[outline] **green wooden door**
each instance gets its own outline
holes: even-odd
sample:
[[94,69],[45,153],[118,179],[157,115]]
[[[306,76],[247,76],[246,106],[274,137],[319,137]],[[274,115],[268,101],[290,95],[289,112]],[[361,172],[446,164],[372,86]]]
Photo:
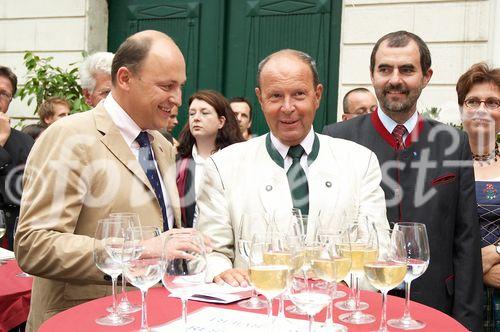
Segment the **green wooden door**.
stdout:
[[[320,80],[326,85],[321,106],[317,113],[314,125],[317,131],[321,131],[324,124],[335,121],[336,115],[340,37],[340,24],[342,1],[335,0],[187,0],[109,0],[109,50],[114,52],[126,37],[136,32],[148,29],[155,29],[169,34],[178,44],[186,59],[188,79],[183,98],[183,105],[179,114],[179,124],[185,123],[187,116],[187,100],[192,93],[200,89],[214,89],[220,91],[229,98],[236,96],[244,96],[250,99],[254,107],[253,131],[262,135],[268,129],[254,93],[257,65],[268,54],[283,48],[293,48],[307,52],[317,60]],[[174,134],[178,133],[182,126],[178,126]]]

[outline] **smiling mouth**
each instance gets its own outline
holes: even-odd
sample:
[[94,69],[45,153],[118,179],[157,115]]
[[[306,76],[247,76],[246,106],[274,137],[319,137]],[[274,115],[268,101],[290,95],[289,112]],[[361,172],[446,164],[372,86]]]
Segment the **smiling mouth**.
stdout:
[[166,107],[159,105],[158,108],[159,110],[168,114],[170,114],[172,108],[170,107]]
[[281,123],[285,125],[290,125],[294,124],[298,122],[298,120],[280,120]]

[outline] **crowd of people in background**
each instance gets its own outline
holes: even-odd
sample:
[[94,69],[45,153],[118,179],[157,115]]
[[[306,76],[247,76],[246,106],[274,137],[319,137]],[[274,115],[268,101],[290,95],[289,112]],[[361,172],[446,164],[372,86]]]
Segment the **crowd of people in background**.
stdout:
[[[92,260],[92,239],[97,220],[115,211],[134,210],[144,224],[159,225],[168,233],[180,228],[196,228],[212,240],[213,251],[209,256],[209,274],[212,281],[245,286],[249,276],[244,263],[235,252],[235,234],[244,211],[265,211],[280,204],[301,209],[304,214],[330,209],[333,197],[349,219],[367,218],[388,229],[392,222],[419,221],[427,226],[432,257],[428,271],[412,285],[412,299],[445,312],[473,331],[500,329],[500,156],[497,136],[500,132],[500,70],[479,62],[462,74],[456,86],[464,132],[421,116],[416,109],[417,101],[433,75],[431,56],[425,42],[415,34],[404,31],[393,32],[380,38],[373,48],[370,60],[370,76],[375,94],[365,87],[352,88],[343,98],[342,122],[326,126],[320,135],[312,125],[324,88],[317,73],[315,60],[299,50],[281,50],[264,58],[258,67],[257,98],[270,132],[259,137],[251,131],[254,108],[247,95],[228,99],[217,91],[199,90],[189,97],[186,121],[178,137],[174,137],[186,76],[184,57],[171,37],[155,31],[143,31],[128,38],[115,53],[99,52],[86,58],[80,69],[81,88],[91,111],[70,115],[71,105],[63,98],[54,96],[46,99],[37,110],[41,121],[25,126],[21,132],[11,127],[6,113],[17,89],[17,77],[9,68],[0,66],[0,207],[7,219],[7,246],[14,249],[21,268],[35,276],[28,330],[35,330],[44,321],[57,312],[109,292]],[[19,215],[19,228],[14,242],[13,227]]]

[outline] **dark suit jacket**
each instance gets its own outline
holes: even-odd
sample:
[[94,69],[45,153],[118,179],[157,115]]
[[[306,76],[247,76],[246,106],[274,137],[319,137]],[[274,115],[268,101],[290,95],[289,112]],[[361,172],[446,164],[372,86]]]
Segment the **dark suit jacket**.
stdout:
[[26,161],[29,153],[35,141],[30,136],[11,127],[11,134],[3,147],[0,147],[0,209],[6,211],[7,231],[6,233],[10,249],[12,249],[13,239],[13,228],[15,220],[19,214],[19,208],[22,191],[22,178]]
[[350,120],[326,126],[322,133],[335,137],[351,140],[372,150],[377,156],[380,163],[383,177],[381,185],[385,193],[387,206],[387,215],[389,222],[408,221],[420,222],[426,225],[429,239],[431,256],[429,268],[424,275],[412,282],[411,299],[438,309],[452,316],[472,331],[480,331],[482,327],[482,273],[479,228],[476,208],[474,178],[472,164],[459,165],[460,161],[471,161],[471,152],[466,134],[451,127],[435,121],[419,118],[417,126],[407,138],[404,151],[395,151],[396,143],[391,134],[385,129],[376,112],[368,115],[360,116]]

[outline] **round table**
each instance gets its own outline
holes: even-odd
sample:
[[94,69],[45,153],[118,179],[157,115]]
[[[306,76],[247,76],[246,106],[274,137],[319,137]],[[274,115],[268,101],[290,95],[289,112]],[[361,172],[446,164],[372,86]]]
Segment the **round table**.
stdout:
[[26,321],[28,316],[30,305],[31,291],[33,278],[19,277],[16,275],[22,272],[15,260],[8,260],[0,265],[0,332],[8,331]]
[[[55,315],[41,325],[39,332],[63,331],[67,330],[76,331],[125,331],[138,330],[140,326],[140,312],[131,315],[136,318],[133,323],[119,327],[105,327],[97,325],[94,321],[97,317],[104,315],[106,308],[111,304],[111,297],[105,297],[82,304]],[[149,290],[147,301],[149,327],[154,327],[179,318],[181,313],[181,304],[179,299],[168,297],[168,292],[163,288],[154,288]],[[414,318],[422,320],[427,323],[427,328],[418,331],[468,331],[462,325],[442,312],[412,301],[411,313]],[[373,292],[361,291],[361,298],[370,304],[370,308],[366,312],[376,315],[377,319],[375,323],[364,325],[355,325],[345,324],[350,331],[370,331],[378,329],[381,307],[381,294]],[[388,319],[402,316],[404,307],[404,299],[389,295],[387,314]],[[222,305],[198,302],[188,300],[188,311],[192,312],[207,306],[246,311],[236,304]],[[128,292],[128,298],[134,303],[140,303],[140,295],[139,291]],[[325,309],[316,316],[316,321],[322,322],[325,318]],[[334,307],[334,321],[339,322],[337,318],[341,311]],[[305,319],[305,316],[297,316],[286,313],[286,317]],[[252,312],[259,312],[265,315],[266,309],[261,310],[245,310]],[[277,313],[277,302],[273,306],[275,316]]]

